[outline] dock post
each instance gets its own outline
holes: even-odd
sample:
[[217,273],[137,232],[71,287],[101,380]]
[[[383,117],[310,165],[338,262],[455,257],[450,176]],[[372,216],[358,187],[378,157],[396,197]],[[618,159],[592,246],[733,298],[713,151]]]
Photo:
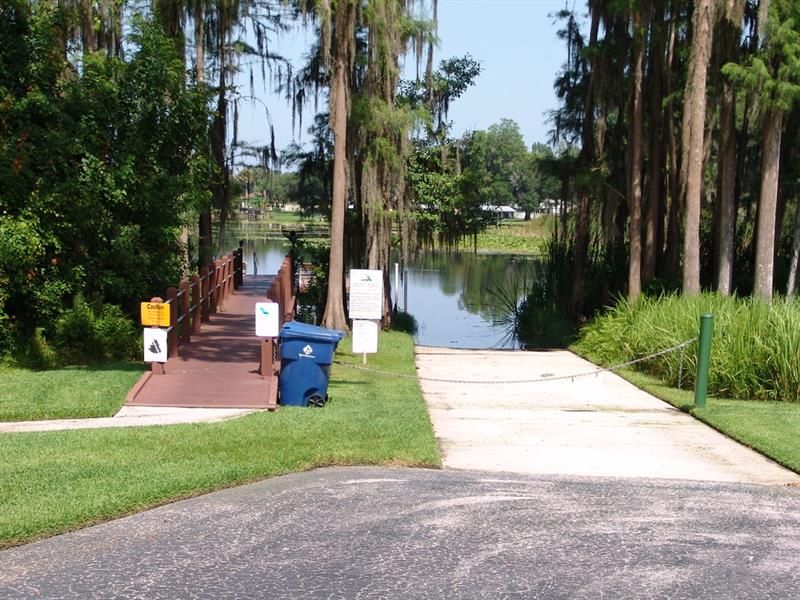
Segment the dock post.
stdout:
[[181,303],[181,315],[183,318],[181,328],[181,344],[190,343],[192,330],[191,315],[191,300],[190,298],[191,290],[189,281],[184,279],[180,283],[180,287],[182,294]]
[[170,326],[168,332],[167,342],[168,358],[178,357],[178,343],[179,343],[177,327],[177,314],[178,310],[177,301],[177,289],[174,287],[169,287],[166,292],[167,300],[171,304],[170,317]]
[[219,271],[217,262],[209,264],[209,297],[210,301],[209,314],[216,314],[218,302],[218,290],[217,288],[218,284],[217,280]]
[[202,294],[200,276],[194,274],[191,278],[191,304],[194,308],[191,311],[192,315],[192,334],[200,334],[202,322],[201,315],[202,311],[201,306],[201,302]]

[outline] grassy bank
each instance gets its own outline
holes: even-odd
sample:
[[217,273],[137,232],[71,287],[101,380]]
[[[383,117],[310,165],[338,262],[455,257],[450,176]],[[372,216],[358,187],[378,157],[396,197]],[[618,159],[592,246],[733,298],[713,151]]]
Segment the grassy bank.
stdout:
[[[415,375],[412,338],[396,332],[381,333],[380,353],[369,358],[372,367],[409,376],[405,378],[387,377],[334,365],[329,392],[333,400],[323,409],[284,408],[275,413],[260,413],[224,423],[156,427],[13,434],[0,434],[0,454],[6,458],[0,465],[0,548],[84,526],[183,498],[242,483],[319,466],[364,464],[438,467],[440,461],[434,436]],[[349,355],[349,340],[343,340],[336,358],[357,365],[361,358]]]
[[542,253],[550,231],[550,220],[544,216],[529,221],[507,220],[497,227],[491,227],[478,235],[478,249],[483,251],[503,253],[522,254],[538,254]]
[[13,421],[76,418],[104,417],[114,415],[122,405],[126,393],[140,376],[144,369],[141,364],[127,363],[119,363],[98,367],[75,367],[42,371],[14,368],[0,368],[0,421]]
[[[714,329],[709,378],[709,391],[716,396],[752,400],[800,402],[800,301],[777,299],[771,304],[748,298],[724,297],[712,293],[694,297],[672,295],[659,298],[641,297],[634,305],[623,301],[583,329],[576,347],[583,352],[590,352],[605,364],[621,363],[633,357],[648,355],[699,335],[699,315],[708,313],[714,316]],[[640,369],[674,386],[680,376],[681,354],[672,353],[643,363]],[[693,386],[695,369],[695,352],[686,352],[682,379],[689,386]]]

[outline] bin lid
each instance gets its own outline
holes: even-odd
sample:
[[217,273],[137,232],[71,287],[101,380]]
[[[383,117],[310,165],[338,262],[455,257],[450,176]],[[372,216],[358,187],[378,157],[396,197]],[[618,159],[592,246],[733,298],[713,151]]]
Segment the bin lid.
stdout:
[[344,332],[341,331],[308,324],[296,321],[291,321],[284,324],[280,331],[279,336],[281,340],[292,339],[307,339],[325,341],[332,343],[338,343],[344,336]]

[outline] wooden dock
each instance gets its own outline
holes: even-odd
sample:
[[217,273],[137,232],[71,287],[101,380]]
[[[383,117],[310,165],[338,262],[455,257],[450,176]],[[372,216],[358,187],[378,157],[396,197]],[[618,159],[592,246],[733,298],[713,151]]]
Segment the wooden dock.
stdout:
[[262,339],[255,337],[254,314],[256,302],[267,301],[268,292],[276,275],[244,276],[242,284],[202,326],[200,332],[191,334],[191,342],[180,346],[179,355],[170,357],[165,365],[164,374],[146,372],[127,395],[126,405],[145,406],[210,407],[227,408],[276,408],[278,381],[271,368],[262,376],[260,372]]

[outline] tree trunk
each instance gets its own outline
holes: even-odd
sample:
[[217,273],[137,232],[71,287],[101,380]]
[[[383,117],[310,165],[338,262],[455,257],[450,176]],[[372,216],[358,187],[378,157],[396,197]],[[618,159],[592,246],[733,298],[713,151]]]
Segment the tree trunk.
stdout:
[[218,253],[222,250],[223,237],[228,207],[228,168],[226,158],[227,110],[227,101],[226,78],[225,74],[227,57],[225,51],[225,34],[220,30],[218,39],[219,53],[219,85],[217,101],[217,107],[212,126],[211,137],[211,144],[212,156],[217,169],[213,186],[213,194],[216,207],[219,211],[220,223],[218,234]]
[[690,66],[690,77],[684,104],[684,114],[688,114],[688,120],[684,119],[684,129],[682,133],[682,157],[686,162],[681,166],[686,178],[686,206],[684,222],[684,238],[683,293],[687,295],[695,295],[700,293],[700,239],[699,232],[701,205],[701,196],[703,185],[703,166],[706,102],[706,79],[712,40],[713,4],[712,0],[698,0],[695,6]]
[[642,179],[642,139],[643,117],[642,85],[643,73],[643,21],[641,13],[636,9],[633,16],[634,39],[633,78],[631,121],[631,140],[629,188],[629,231],[630,247],[628,283],[628,298],[632,303],[637,299],[641,291],[642,234],[641,227]]
[[[327,299],[322,322],[323,326],[344,331],[348,330],[344,307],[344,226],[347,195],[348,172],[346,151],[347,137],[349,79],[350,62],[348,58],[348,44],[337,44],[332,47],[335,52],[329,102],[331,126],[334,138],[334,150],[331,221],[331,244],[330,248]],[[349,1],[340,3],[336,8],[335,27],[339,30],[336,35],[337,39],[347,39],[348,32],[352,32],[354,25],[354,10]]]
[[[200,268],[205,267],[211,262],[213,242],[212,235],[212,215],[210,207],[205,207],[200,210],[198,227],[199,233],[198,254]],[[196,10],[194,15],[195,23],[195,44],[196,76],[198,84],[205,83],[205,46],[204,23],[205,16],[204,9],[204,4],[202,0],[196,3]]]
[[198,225],[199,231],[199,241],[198,246],[199,264],[200,268],[207,266],[212,261],[212,215],[210,210],[204,210],[200,212]]
[[645,282],[649,281],[655,277],[657,260],[659,252],[659,233],[662,224],[660,220],[661,214],[664,166],[663,161],[662,138],[663,106],[662,108],[663,90],[664,42],[664,10],[662,6],[657,12],[652,27],[652,35],[656,37],[651,44],[649,76],[648,80],[650,92],[649,108],[650,116],[649,130],[650,138],[650,146],[648,160],[648,168],[644,251],[642,275]]
[[795,294],[797,283],[798,264],[800,263],[800,200],[795,207],[792,250],[787,288],[786,294],[788,298],[793,298]]
[[[719,146],[718,168],[719,174],[719,184],[717,198],[717,207],[716,271],[717,291],[722,295],[730,295],[733,289],[732,278],[735,247],[736,199],[736,177],[737,169],[735,124],[736,98],[733,85],[728,78],[723,78],[720,101]],[[725,0],[725,14],[720,25],[720,40],[723,63],[737,60],[739,53],[739,40],[744,2],[737,0]]]
[[[592,191],[587,181],[583,181],[579,186],[579,196],[574,243],[574,258],[573,287],[568,312],[569,316],[573,319],[577,319],[583,312],[585,299],[585,289],[586,269],[588,258],[591,200]],[[581,173],[581,179],[588,177],[595,158],[594,153],[594,91],[595,85],[594,80],[597,75],[596,61],[593,60],[590,69],[589,81],[587,86],[585,110],[582,137],[582,145],[578,168]],[[589,48],[596,47],[600,18],[600,10],[593,10],[590,33]],[[530,213],[526,210],[526,221]]]
[[94,2],[91,0],[81,0],[80,10],[81,22],[81,41],[83,54],[86,55],[93,53],[97,48],[96,38],[94,24]]
[[771,301],[773,292],[773,282],[776,214],[783,114],[778,111],[770,111],[765,115],[764,126],[764,139],[762,155],[762,168],[761,187],[759,199],[756,245],[756,251],[753,294],[757,297]]
[[679,168],[678,151],[675,133],[674,101],[672,98],[674,73],[676,69],[675,61],[676,27],[675,18],[670,21],[666,66],[667,70],[665,80],[665,97],[670,98],[666,106],[665,119],[666,124],[664,128],[667,146],[667,165],[669,172],[669,176],[667,180],[668,190],[668,216],[665,225],[663,254],[659,271],[663,277],[671,281],[677,280],[679,267],[679,240],[680,232],[678,223],[682,207],[682,192]]
[[196,1],[196,9],[194,15],[195,61],[195,71],[197,83],[201,84],[205,82],[205,19],[204,0]]

